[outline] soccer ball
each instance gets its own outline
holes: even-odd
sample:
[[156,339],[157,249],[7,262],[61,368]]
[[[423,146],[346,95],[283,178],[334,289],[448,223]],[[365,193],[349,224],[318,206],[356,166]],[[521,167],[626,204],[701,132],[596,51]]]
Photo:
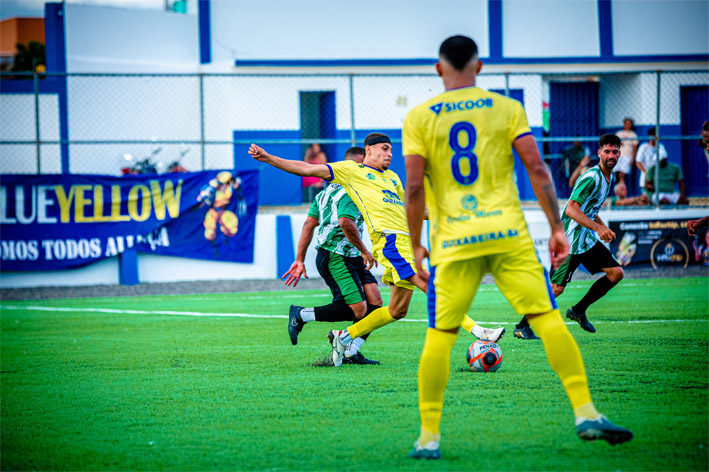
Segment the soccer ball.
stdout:
[[500,368],[503,356],[500,347],[495,343],[491,341],[481,340],[477,340],[468,347],[466,355],[467,362],[471,370],[477,372],[495,372]]

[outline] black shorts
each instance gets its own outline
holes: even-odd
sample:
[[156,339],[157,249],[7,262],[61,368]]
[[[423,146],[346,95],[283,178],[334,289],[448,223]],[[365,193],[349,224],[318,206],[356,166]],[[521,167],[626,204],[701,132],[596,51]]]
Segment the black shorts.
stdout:
[[552,268],[550,276],[551,282],[557,285],[566,286],[571,279],[573,274],[582,263],[586,270],[592,274],[596,274],[606,268],[619,267],[620,265],[613,257],[609,251],[602,242],[598,242],[586,252],[579,254],[570,255],[565,263],[555,270]]
[[377,284],[376,280],[369,270],[367,270],[362,257],[347,257],[319,248],[316,257],[316,266],[320,274],[332,292],[333,298],[333,302],[343,302],[349,305],[366,300],[365,293],[363,287],[364,284],[372,283]]

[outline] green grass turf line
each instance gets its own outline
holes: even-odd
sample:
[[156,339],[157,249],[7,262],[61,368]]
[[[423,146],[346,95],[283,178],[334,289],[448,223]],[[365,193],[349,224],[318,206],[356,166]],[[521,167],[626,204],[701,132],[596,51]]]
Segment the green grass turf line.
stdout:
[[[172,315],[41,311],[7,308],[31,306],[285,315],[289,304],[326,304],[329,300],[324,291],[279,292],[4,302],[0,311],[0,469],[5,470],[582,470],[707,470],[709,427],[709,286],[706,278],[625,280],[587,312],[600,331],[590,335],[573,324],[568,326],[582,350],[596,406],[610,419],[633,430],[637,438],[622,446],[583,442],[575,437],[571,410],[560,383],[547,364],[541,343],[515,340],[510,330],[500,343],[505,358],[501,370],[492,375],[465,371],[465,349],[474,339],[462,332],[454,349],[442,428],[442,461],[417,463],[406,458],[418,431],[416,371],[425,332],[425,323],[395,323],[371,335],[363,349],[366,356],[382,361],[382,366],[313,367],[313,363],[330,354],[325,339],[328,329],[347,325],[317,323],[304,327],[298,346],[290,346],[284,318],[185,317]],[[495,287],[483,286],[469,312],[480,321],[516,322],[518,318]],[[582,297],[591,282],[573,282],[558,300],[562,310]],[[425,319],[425,298],[416,295],[409,317]]]

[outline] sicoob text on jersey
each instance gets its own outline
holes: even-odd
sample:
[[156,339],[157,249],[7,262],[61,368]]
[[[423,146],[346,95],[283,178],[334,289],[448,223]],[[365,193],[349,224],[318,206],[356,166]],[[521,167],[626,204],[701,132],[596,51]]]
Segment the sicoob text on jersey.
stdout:
[[447,113],[458,111],[463,111],[478,108],[493,107],[493,102],[492,98],[481,99],[483,98],[475,100],[468,100],[453,102],[444,102],[438,103],[430,107],[431,110],[438,115],[443,110]]

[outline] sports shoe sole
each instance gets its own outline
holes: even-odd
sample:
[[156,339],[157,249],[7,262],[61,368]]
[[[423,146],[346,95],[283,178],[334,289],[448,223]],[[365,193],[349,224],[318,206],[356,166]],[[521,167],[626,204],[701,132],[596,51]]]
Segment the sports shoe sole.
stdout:
[[408,457],[413,459],[417,459],[436,460],[441,458],[441,453],[440,448],[435,450],[421,449],[415,449],[409,453]]
[[515,329],[513,333],[514,337],[519,339],[526,340],[537,340],[541,339],[539,337],[535,335],[531,336],[526,336],[523,329]]
[[340,367],[342,364],[346,347],[342,343],[339,338],[339,331],[330,331],[328,334],[328,338],[329,342],[332,346],[333,350],[332,355],[333,363],[335,367]]
[[298,313],[302,307],[293,305],[291,305],[289,311],[289,320],[288,331],[289,335],[292,345],[297,345],[299,332],[302,330],[303,323],[298,321]]
[[602,416],[602,421],[592,421],[586,420],[577,427],[577,434],[582,440],[593,441],[599,439],[604,440],[612,445],[620,444],[629,441],[633,438],[633,433],[626,429],[618,426],[612,423]]
[[582,439],[589,441],[599,440],[604,440],[612,445],[622,444],[623,443],[629,441],[633,438],[633,433],[627,430],[617,431],[610,431],[591,428],[577,434]]
[[595,333],[596,331],[595,327],[590,323],[586,317],[581,317],[577,314],[570,308],[566,311],[566,317],[571,320],[579,323],[580,327],[586,331],[591,333]]

